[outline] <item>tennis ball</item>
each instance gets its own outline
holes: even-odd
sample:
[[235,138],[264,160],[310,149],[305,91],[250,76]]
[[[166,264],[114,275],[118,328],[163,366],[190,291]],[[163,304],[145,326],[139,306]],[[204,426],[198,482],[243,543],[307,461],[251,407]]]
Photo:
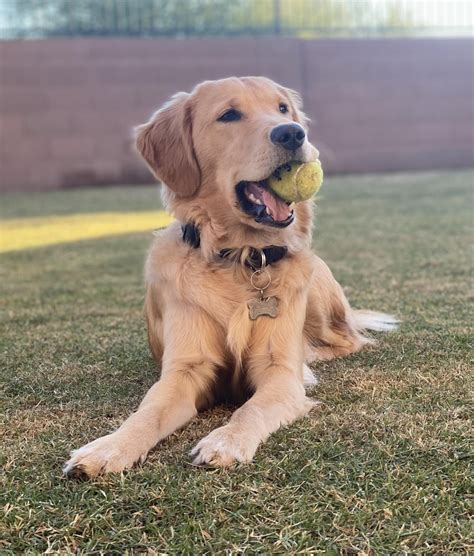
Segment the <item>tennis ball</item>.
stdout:
[[288,202],[299,202],[309,199],[320,189],[323,179],[323,171],[319,160],[313,162],[303,163],[293,162],[285,164],[272,174],[268,180],[268,184],[271,190],[284,200]]

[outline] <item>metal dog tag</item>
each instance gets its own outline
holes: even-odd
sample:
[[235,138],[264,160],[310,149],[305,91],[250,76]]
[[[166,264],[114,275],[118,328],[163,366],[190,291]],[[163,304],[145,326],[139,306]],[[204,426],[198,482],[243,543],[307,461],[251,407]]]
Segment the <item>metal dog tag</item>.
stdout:
[[278,316],[278,303],[277,298],[273,297],[269,297],[265,298],[248,300],[249,316],[250,320],[255,320],[261,316],[268,316],[274,318]]

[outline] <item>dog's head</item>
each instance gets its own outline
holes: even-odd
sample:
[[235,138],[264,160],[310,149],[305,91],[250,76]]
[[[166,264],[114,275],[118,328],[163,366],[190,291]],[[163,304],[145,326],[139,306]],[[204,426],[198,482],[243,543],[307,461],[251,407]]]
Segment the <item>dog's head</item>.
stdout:
[[266,179],[281,166],[290,161],[309,162],[317,159],[318,151],[308,142],[306,120],[301,110],[301,103],[298,94],[263,77],[245,77],[203,82],[190,93],[179,93],[154,114],[149,122],[137,128],[137,148],[155,175],[167,188],[167,202],[172,210],[178,205],[187,205],[182,201],[194,199],[207,204],[212,219],[212,206],[222,213],[222,206],[239,223],[256,228],[269,226],[283,229],[294,221],[294,208],[268,190]]

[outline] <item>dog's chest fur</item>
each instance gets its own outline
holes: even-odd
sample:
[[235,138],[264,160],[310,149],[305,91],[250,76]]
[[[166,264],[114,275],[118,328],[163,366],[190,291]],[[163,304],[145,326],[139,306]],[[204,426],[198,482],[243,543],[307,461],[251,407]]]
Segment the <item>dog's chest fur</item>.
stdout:
[[[193,311],[204,311],[220,330],[222,341],[234,356],[240,359],[248,344],[256,327],[267,325],[267,320],[273,317],[263,315],[252,321],[249,312],[248,303],[261,298],[261,293],[251,283],[252,270],[240,264],[216,258],[214,262],[206,261],[199,249],[194,249],[185,244],[173,234],[165,231],[154,243],[150,251],[146,265],[146,283],[153,285],[153,289],[160,292],[160,301],[163,319],[167,318],[167,307],[175,307],[177,302],[188,309],[191,318]],[[274,265],[266,267],[271,282],[264,292],[264,297],[274,297],[278,308],[276,320],[296,298],[306,294],[310,283],[312,274],[311,253],[309,249],[300,253],[289,255]],[[262,282],[257,279],[254,283],[259,287]],[[266,277],[262,277],[262,281],[266,281]]]

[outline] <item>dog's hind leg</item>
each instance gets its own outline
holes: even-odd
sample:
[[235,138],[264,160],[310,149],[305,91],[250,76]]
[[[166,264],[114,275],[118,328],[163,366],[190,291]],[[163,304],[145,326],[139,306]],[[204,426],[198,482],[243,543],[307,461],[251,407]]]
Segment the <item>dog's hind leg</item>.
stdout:
[[314,261],[315,270],[309,291],[304,328],[304,333],[308,347],[306,361],[319,360],[329,360],[339,356],[343,356],[360,350],[368,341],[357,327],[353,317],[353,312],[342,289],[333,276],[329,268],[322,260],[315,256]]
[[315,271],[308,295],[304,332],[308,347],[306,360],[328,360],[341,356],[345,356],[358,351],[365,345],[375,342],[364,334],[366,330],[387,331],[395,329],[398,323],[392,316],[369,311],[361,311],[352,309],[340,285],[335,279],[326,264],[319,258],[315,256]]

